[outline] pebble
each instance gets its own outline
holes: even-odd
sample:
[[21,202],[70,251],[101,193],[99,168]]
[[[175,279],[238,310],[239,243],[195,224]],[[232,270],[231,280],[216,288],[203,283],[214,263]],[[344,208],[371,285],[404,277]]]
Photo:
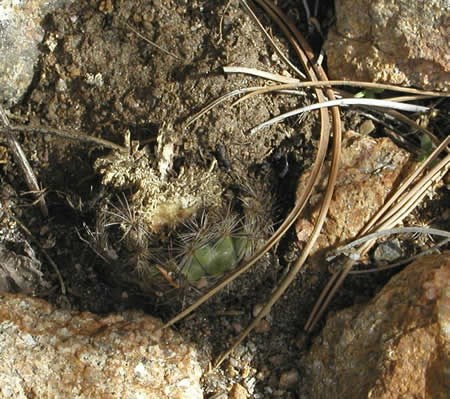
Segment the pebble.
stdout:
[[270,331],[271,327],[271,325],[269,321],[265,319],[264,319],[260,321],[257,326],[256,326],[254,331],[257,333],[266,333]]
[[252,313],[253,317],[256,317],[260,312],[263,309],[264,305],[262,304],[255,304],[253,308]]
[[359,130],[360,134],[367,135],[371,134],[376,128],[372,120],[368,119],[367,119],[360,125]]
[[246,389],[241,385],[239,383],[235,383],[231,389],[229,393],[229,399],[248,399],[248,393]]
[[232,328],[235,333],[239,334],[243,329],[242,324],[237,322],[233,322],[231,325]]
[[280,376],[279,383],[279,387],[282,388],[286,389],[295,387],[298,384],[299,380],[299,374],[297,370],[295,369],[289,369],[291,370],[284,371]]
[[276,367],[280,367],[284,362],[286,360],[284,355],[282,354],[276,354],[278,355],[274,355],[269,358],[269,362],[270,362],[272,366]]
[[250,376],[250,374],[255,374],[256,370],[249,367],[250,366],[246,364],[243,368],[241,373],[241,377],[245,379],[246,378]]
[[374,252],[374,259],[378,264],[382,264],[392,262],[402,257],[403,253],[402,247],[400,241],[397,239],[387,241],[383,242],[378,245]]

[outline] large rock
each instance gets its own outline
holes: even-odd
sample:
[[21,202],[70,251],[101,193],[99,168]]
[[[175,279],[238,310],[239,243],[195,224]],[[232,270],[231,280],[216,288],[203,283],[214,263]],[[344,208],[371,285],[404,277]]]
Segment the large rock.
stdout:
[[[354,238],[364,226],[382,206],[398,184],[398,179],[412,167],[408,153],[397,146],[388,138],[374,138],[362,135],[349,130],[344,134],[339,172],[333,197],[325,224],[312,252],[341,245],[350,239]],[[317,190],[311,197],[308,205],[305,210],[304,217],[299,219],[296,224],[297,237],[300,244],[304,245],[311,235],[323,196],[326,182],[330,167],[330,161],[327,161],[322,169]],[[311,171],[307,171],[300,179],[297,190],[297,195],[301,195]]]
[[446,0],[431,0],[426,2],[393,0],[336,0],[336,26],[330,31],[325,47],[328,58],[329,76],[334,79],[374,81],[448,91],[450,87],[450,47],[449,43],[450,3]]
[[357,306],[344,310],[329,318],[324,329],[313,345],[305,361],[307,384],[302,384],[303,397],[310,399],[319,398],[369,398],[373,399],[402,398],[447,398],[450,391],[450,252],[440,255],[430,256],[419,259],[395,276],[369,304]]
[[58,310],[42,300],[11,294],[0,294],[0,397],[5,398],[147,398],[194,399],[203,397],[199,382],[201,371],[195,350],[183,342],[181,338],[170,330],[157,331],[161,324],[157,319],[135,312],[126,312],[101,318],[90,313],[80,313]]
[[[19,1],[5,0],[0,3],[0,103],[5,102],[8,107],[18,102],[29,86],[32,81],[40,52],[38,47],[44,36],[44,32],[41,26],[42,20],[45,15],[58,7],[71,2],[73,0],[37,0]],[[57,44],[48,42],[47,47],[52,51]]]

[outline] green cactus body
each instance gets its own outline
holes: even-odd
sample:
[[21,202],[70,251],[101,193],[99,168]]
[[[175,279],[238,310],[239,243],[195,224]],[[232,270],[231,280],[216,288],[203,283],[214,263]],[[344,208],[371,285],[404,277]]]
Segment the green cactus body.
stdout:
[[229,235],[220,238],[216,241],[198,248],[193,252],[190,258],[185,264],[181,272],[188,281],[197,281],[204,277],[221,275],[234,267],[242,258],[243,251],[241,250],[243,243],[242,238]]

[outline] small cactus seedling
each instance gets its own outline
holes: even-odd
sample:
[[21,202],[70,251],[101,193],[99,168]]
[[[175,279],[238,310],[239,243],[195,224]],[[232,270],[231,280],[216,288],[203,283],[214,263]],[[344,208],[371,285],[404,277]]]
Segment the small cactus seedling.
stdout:
[[[207,217],[202,217],[200,226],[196,224],[189,226],[190,231],[187,237],[191,237],[191,240],[184,238],[178,241],[184,246],[179,245],[180,251],[180,261],[178,265],[181,274],[190,282],[197,281],[204,277],[219,276],[233,268],[245,255],[245,251],[249,238],[244,235],[243,222],[229,209],[220,220],[221,215],[215,214],[211,223]],[[193,226],[196,230],[192,230]]]
[[108,246],[113,248],[125,262],[110,262],[121,269],[113,272],[119,275],[129,274],[123,280],[134,282],[145,292],[152,291],[160,296],[173,289],[191,285],[202,286],[201,282],[213,280],[234,268],[238,263],[252,254],[262,241],[270,232],[270,224],[271,200],[262,205],[253,193],[244,187],[244,195],[238,198],[239,205],[236,210],[229,205],[222,208],[203,210],[199,216],[194,216],[183,223],[173,227],[168,226],[161,234],[150,234],[143,223],[139,220],[139,210],[124,196],[117,199],[116,204],[107,203],[102,213],[104,221],[102,238],[108,240]]

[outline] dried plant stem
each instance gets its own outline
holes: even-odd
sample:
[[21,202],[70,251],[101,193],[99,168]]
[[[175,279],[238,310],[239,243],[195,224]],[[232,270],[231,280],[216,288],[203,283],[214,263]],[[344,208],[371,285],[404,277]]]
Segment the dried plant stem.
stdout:
[[158,50],[171,57],[176,58],[174,59],[181,61],[185,61],[183,60],[184,59],[160,46],[154,42],[150,40],[143,35],[130,25],[129,24],[125,22],[125,26],[129,29],[139,37],[152,46]]
[[26,183],[30,191],[34,193],[39,204],[41,212],[44,217],[48,217],[48,209],[42,191],[32,168],[28,161],[22,148],[12,133],[12,128],[5,112],[0,105],[0,117],[5,127],[2,131],[6,136],[9,148],[12,152],[15,159],[22,171],[24,175]]
[[[71,140],[83,142],[91,142],[100,146],[111,149],[123,152],[129,151],[124,147],[114,143],[108,140],[88,135],[88,134],[74,130],[62,129],[58,129],[40,126],[24,125],[15,125],[10,127],[10,131],[14,132],[18,132],[38,134],[45,134],[57,136]],[[0,129],[1,132],[3,132],[7,129]]]
[[187,122],[186,121],[185,128],[186,128],[193,124],[197,120],[208,112],[215,107],[224,102],[228,99],[233,97],[239,95],[254,91],[263,88],[262,86],[257,86],[255,87],[241,88],[232,91],[214,100],[209,104],[203,108],[197,113],[191,116]]
[[326,107],[344,106],[353,105],[361,105],[382,108],[388,108],[406,111],[409,112],[424,112],[428,111],[428,107],[421,106],[396,102],[385,100],[357,98],[342,98],[313,104],[293,110],[277,116],[260,124],[251,130],[251,134],[269,126],[280,122],[290,117],[314,110],[320,109]]
[[276,74],[269,72],[247,67],[226,66],[222,68],[224,73],[233,73],[246,74],[280,83],[288,84],[293,86],[292,89],[297,87],[296,83],[300,81],[297,79],[292,77]]
[[[361,81],[336,80],[320,81],[302,81],[298,79],[290,77],[286,77],[282,77],[287,79],[286,87],[279,87],[282,88],[299,88],[314,87],[331,88],[337,86],[343,86],[373,89],[377,89],[407,93],[416,95],[438,97],[450,97],[450,94],[445,92],[429,91],[393,85]],[[242,73],[252,75],[257,77],[261,77],[268,72],[259,70],[255,68],[247,68],[232,66],[225,66],[223,69],[224,73]],[[283,75],[272,74],[276,77]],[[275,79],[269,79],[272,80],[279,81]]]

